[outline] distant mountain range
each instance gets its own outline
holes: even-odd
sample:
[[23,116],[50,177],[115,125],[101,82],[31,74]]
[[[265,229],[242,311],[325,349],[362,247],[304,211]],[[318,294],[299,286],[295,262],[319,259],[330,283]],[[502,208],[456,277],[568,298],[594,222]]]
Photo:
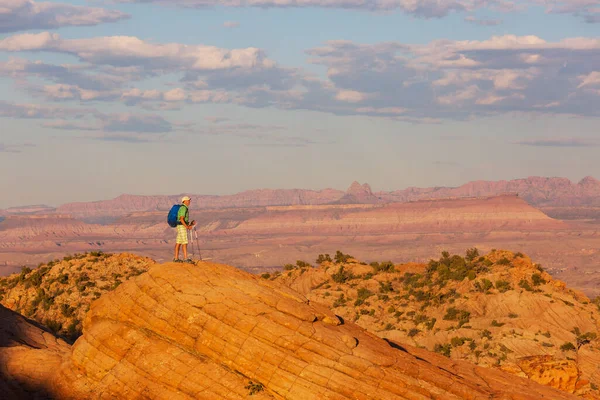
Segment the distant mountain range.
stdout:
[[[220,196],[212,195],[191,195],[194,207],[206,209],[301,205],[346,204],[369,204],[414,201],[428,199],[478,197],[493,196],[508,193],[515,193],[537,208],[568,207],[600,207],[600,181],[592,177],[586,177],[576,184],[565,178],[530,177],[507,181],[473,181],[458,187],[407,188],[402,190],[373,192],[368,184],[353,182],[347,191],[331,189],[316,190],[298,189],[261,189],[245,191],[237,194]],[[94,222],[102,222],[135,212],[167,210],[174,204],[179,202],[180,195],[165,195],[145,196],[125,194],[111,200],[88,202],[68,203],[55,208],[40,205],[17,207],[0,211],[0,216],[34,213],[51,213],[64,214]]]

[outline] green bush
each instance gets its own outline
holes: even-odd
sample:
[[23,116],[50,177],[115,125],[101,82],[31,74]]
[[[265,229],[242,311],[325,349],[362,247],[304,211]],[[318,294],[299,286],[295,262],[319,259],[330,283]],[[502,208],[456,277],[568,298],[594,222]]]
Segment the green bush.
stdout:
[[541,274],[536,273],[532,275],[532,281],[534,286],[539,286],[546,283],[546,280],[543,279],[541,275]]
[[345,270],[343,265],[341,265],[336,273],[335,272],[332,276],[333,281],[337,283],[345,283],[345,282],[354,278],[353,274],[350,272]]
[[497,280],[496,283],[496,289],[501,293],[503,293],[509,290],[512,290],[512,287],[511,287],[509,282],[504,280]]
[[387,282],[379,282],[380,287],[379,290],[380,293],[389,293],[394,291],[392,284],[390,281],[385,281]]
[[572,344],[574,343],[569,342],[565,342],[564,344],[560,346],[560,349],[563,351],[571,351],[576,350],[576,347]]
[[332,259],[330,255],[328,254],[319,254],[318,259],[317,257],[316,262],[317,264],[321,264],[324,262],[332,262]]
[[342,253],[341,251],[337,250],[334,258],[336,263],[340,264],[341,263],[345,263],[349,260],[355,258],[351,256],[352,255]]
[[441,354],[447,357],[450,357],[452,347],[450,343],[446,343],[448,344],[436,344],[434,347],[434,352]]
[[472,262],[473,261],[480,256],[479,251],[477,248],[471,248],[466,251],[466,255],[465,257],[468,261]]
[[522,279],[519,283],[519,287],[520,287],[526,290],[527,291],[533,291],[533,289],[530,285],[528,281],[524,279]]
[[447,311],[443,318],[445,320],[458,321],[459,323],[459,327],[460,327],[470,321],[470,312],[463,310],[458,309],[454,307],[450,307]]
[[411,328],[407,334],[409,337],[413,337],[417,335],[417,334],[421,332],[421,331],[415,328]]
[[373,292],[366,288],[359,288],[357,292],[357,299],[354,304],[354,306],[359,306],[363,304],[367,298],[373,296]]
[[491,324],[491,326],[497,327],[501,327],[505,325],[505,323],[501,323],[495,320],[493,320]]
[[480,281],[476,281],[474,284],[474,288],[479,292],[486,293],[495,286],[493,284],[490,280],[484,278]]

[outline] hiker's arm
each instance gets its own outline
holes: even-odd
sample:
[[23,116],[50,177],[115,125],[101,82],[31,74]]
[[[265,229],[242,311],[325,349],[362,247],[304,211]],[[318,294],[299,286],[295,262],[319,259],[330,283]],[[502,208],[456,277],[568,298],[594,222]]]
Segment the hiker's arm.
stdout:
[[189,229],[191,225],[187,225],[185,222],[184,216],[179,217],[179,219],[182,225],[183,225],[188,229]]

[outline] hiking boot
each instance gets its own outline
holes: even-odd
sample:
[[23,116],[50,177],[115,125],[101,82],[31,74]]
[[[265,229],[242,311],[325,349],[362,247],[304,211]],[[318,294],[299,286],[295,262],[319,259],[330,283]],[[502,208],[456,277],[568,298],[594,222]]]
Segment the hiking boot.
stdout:
[[178,263],[182,263],[183,261],[179,259],[175,259],[174,257],[173,262]]
[[193,264],[195,264],[195,262],[190,258],[187,259],[182,262]]

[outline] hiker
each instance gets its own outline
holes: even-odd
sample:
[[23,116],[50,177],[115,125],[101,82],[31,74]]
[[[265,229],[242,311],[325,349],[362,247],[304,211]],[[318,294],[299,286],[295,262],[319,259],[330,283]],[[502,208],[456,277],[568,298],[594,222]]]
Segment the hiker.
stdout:
[[[193,263],[192,259],[188,257],[187,251],[188,237],[187,231],[191,229],[196,224],[194,219],[190,224],[189,219],[189,205],[191,201],[190,197],[184,196],[181,200],[182,204],[177,214],[177,232],[174,257],[174,262],[184,262]],[[183,251],[184,260],[179,260],[179,253],[181,247]]]

